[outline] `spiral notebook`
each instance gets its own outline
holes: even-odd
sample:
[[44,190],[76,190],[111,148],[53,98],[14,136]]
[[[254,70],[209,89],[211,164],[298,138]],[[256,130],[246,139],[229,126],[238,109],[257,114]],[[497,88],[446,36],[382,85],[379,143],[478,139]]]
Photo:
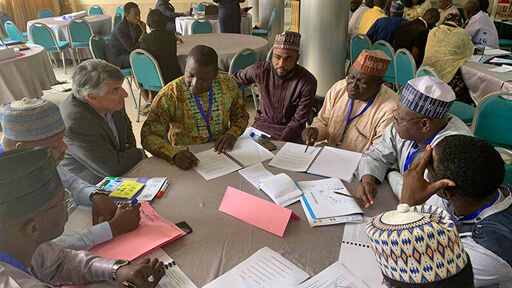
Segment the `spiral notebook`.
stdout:
[[231,151],[218,154],[212,149],[195,154],[195,155],[201,162],[193,168],[206,180],[210,180],[225,175],[238,170],[256,163],[265,161],[273,158],[274,154],[270,152],[251,139],[245,138],[237,141]]

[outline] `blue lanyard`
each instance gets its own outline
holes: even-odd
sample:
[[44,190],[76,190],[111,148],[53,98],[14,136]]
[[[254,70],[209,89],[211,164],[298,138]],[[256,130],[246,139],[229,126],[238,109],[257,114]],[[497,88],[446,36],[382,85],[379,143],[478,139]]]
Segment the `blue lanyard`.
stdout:
[[13,257],[10,255],[4,252],[1,252],[0,250],[0,262],[4,262],[11,265],[28,274],[32,276],[32,274],[28,271],[26,267]]
[[372,100],[368,102],[362,111],[357,115],[351,118],[348,117],[350,117],[353,101],[353,99],[350,100],[349,105],[349,106],[346,118],[346,123],[345,128],[338,144],[336,144],[336,147],[338,147],[343,140],[345,132],[350,123],[357,118],[363,114],[373,103],[376,97],[376,95]]
[[[413,159],[415,154],[421,147],[414,149],[413,148],[416,143],[416,142],[413,141],[409,150],[408,158],[406,160],[404,167],[404,172],[408,170],[411,163]],[[431,137],[424,143],[422,147],[426,147],[426,145],[430,144],[437,135],[444,127],[439,130]]]
[[210,128],[209,119],[211,114],[213,101],[213,92],[212,85],[209,90],[209,107],[208,114],[206,117],[205,112],[197,96],[193,95],[194,99],[204,121],[205,121],[208,132],[209,138],[211,142],[213,140],[212,133]]
[[450,6],[443,10],[446,11],[449,9],[453,6],[454,6],[453,2]]
[[466,215],[456,221],[466,221],[475,219],[482,211],[491,206],[499,199],[500,193],[498,189],[497,195],[493,201],[487,204],[483,207],[467,215]]

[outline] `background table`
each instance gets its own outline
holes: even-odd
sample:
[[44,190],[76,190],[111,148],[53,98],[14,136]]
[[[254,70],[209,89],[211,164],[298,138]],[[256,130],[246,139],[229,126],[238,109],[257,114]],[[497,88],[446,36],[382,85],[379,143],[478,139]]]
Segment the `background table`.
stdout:
[[[192,30],[191,26],[195,19],[194,17],[186,16],[176,17],[176,30],[183,35],[192,35]],[[241,34],[252,35],[252,15],[248,14],[247,16],[242,16],[240,25],[241,29]],[[220,33],[220,27],[218,19],[208,19],[213,25],[213,33]]]
[[37,98],[43,96],[43,90],[49,90],[52,85],[56,84],[57,80],[51,64],[46,52],[42,46],[31,44],[27,44],[31,49],[19,52],[26,55],[0,61],[0,104],[21,99],[25,97],[32,98]]
[[[50,18],[38,19],[32,20],[27,22],[27,31],[29,31],[30,26],[35,23],[42,23],[47,25],[53,32],[55,36],[57,41],[69,41],[67,26],[70,21],[68,20],[64,20],[60,17],[52,17]],[[108,15],[90,15],[79,19],[85,19],[89,23],[94,34],[105,35],[110,35],[112,28],[112,17]],[[78,49],[80,56],[83,59],[92,58],[92,55],[89,49]],[[71,58],[72,55],[70,50],[66,49],[65,54],[65,58]],[[32,40],[29,32],[28,36],[29,40]]]
[[497,29],[499,39],[512,39],[512,22],[509,21],[495,20],[494,23]]
[[[193,232],[162,247],[176,262],[186,275],[200,288],[239,264],[261,248],[267,246],[295,264],[312,276],[320,272],[338,260],[343,235],[344,225],[340,224],[310,228],[301,204],[297,202],[287,207],[300,216],[301,220],[291,219],[282,238],[237,219],[218,210],[228,185],[267,200],[271,201],[268,196],[254,187],[237,172],[232,173],[206,182],[195,170],[184,171],[160,159],[153,157],[142,161],[125,176],[140,177],[167,177],[170,183],[169,187],[161,199],[152,200],[151,206],[163,217],[175,223],[186,221],[192,228]],[[385,211],[396,209],[397,201],[387,183],[378,186],[379,192],[375,200],[375,204],[364,210],[367,216],[372,216]],[[291,172],[268,166],[268,161],[263,164],[273,174],[285,172],[295,181],[324,179],[321,177],[304,173]],[[355,196],[359,180],[354,180],[350,183],[345,183],[348,190]],[[211,143],[190,147],[191,152],[198,152],[211,148]],[[273,141],[279,147],[283,146],[282,142]]]
[[469,90],[470,95],[477,105],[481,100],[483,98],[490,93],[502,91],[512,91],[512,82],[506,82],[508,81],[512,81],[512,72],[500,73],[490,71],[487,69],[499,67],[493,65],[475,62],[465,62],[460,68],[463,79]]
[[259,37],[241,34],[217,33],[211,34],[201,34],[182,36],[184,43],[178,44],[177,51],[178,60],[183,72],[185,70],[186,58],[193,47],[200,44],[212,47],[218,53],[218,67],[224,71],[228,71],[232,58],[241,50],[245,48],[250,48],[256,51],[259,61],[265,61],[268,50],[268,40]]

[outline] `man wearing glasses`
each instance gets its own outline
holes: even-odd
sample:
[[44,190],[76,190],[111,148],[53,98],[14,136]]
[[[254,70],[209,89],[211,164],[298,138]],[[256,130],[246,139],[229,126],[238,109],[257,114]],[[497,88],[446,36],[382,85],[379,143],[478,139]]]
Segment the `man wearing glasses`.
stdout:
[[400,200],[404,172],[421,156],[427,145],[433,146],[443,138],[449,135],[457,134],[472,135],[471,131],[459,118],[447,113],[456,98],[452,89],[440,79],[426,76],[410,80],[402,91],[397,108],[393,113],[394,123],[384,133],[380,141],[375,143],[362,155],[359,165],[357,174],[362,183],[358,188],[357,193],[362,199],[366,208],[372,204],[378,192],[376,184],[382,182],[388,171],[397,163],[400,172],[393,171],[388,174],[387,178],[396,196]]
[[130,264],[128,260],[105,259],[86,251],[75,251],[63,248],[51,240],[62,234],[67,218],[67,209],[72,202],[71,194],[67,195],[56,168],[56,162],[49,147],[43,148],[22,148],[0,153],[0,232],[0,287],[54,287],[63,284],[83,284],[91,282],[116,280],[119,286],[123,287],[129,284],[138,287],[155,287],[164,274],[163,263],[156,259],[146,259],[140,264]]
[[398,97],[394,92],[383,84],[383,77],[386,73],[391,60],[384,52],[376,50],[364,50],[358,57],[345,79],[339,81],[333,85],[326,95],[322,108],[310,127],[302,131],[303,142],[311,146],[317,141],[327,140],[327,145],[361,153],[368,149],[374,142],[378,141],[386,129],[392,122],[392,112],[395,108]]

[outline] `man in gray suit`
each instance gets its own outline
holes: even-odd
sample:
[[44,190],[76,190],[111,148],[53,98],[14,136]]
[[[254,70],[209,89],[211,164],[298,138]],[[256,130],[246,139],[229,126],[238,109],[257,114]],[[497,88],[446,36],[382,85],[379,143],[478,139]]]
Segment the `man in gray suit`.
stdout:
[[119,68],[104,61],[95,59],[84,62],[78,66],[73,75],[73,83],[72,92],[60,106],[66,129],[64,140],[69,147],[61,164],[65,168],[82,179],[90,183],[97,183],[107,176],[121,176],[132,168],[142,159],[146,157],[144,150],[136,147],[136,141],[132,129],[131,122],[125,110],[124,100],[128,95],[122,87],[124,77]]

